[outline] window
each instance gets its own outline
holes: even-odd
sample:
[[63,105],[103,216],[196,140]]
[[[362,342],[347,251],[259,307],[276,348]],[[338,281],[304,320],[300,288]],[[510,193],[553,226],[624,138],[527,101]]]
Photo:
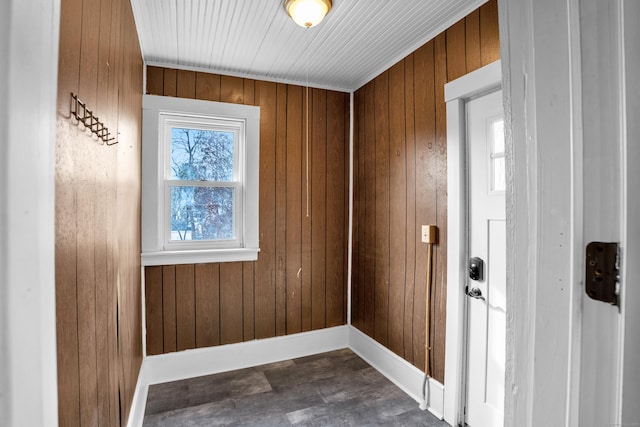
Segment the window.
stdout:
[[143,137],[142,264],[146,265],[256,260],[258,251],[258,195],[259,107],[156,96],[145,96],[143,100]]
[[504,192],[506,187],[505,168],[505,148],[504,125],[504,118],[500,116],[489,119],[488,126],[488,140],[490,144],[490,169],[491,173],[490,192]]

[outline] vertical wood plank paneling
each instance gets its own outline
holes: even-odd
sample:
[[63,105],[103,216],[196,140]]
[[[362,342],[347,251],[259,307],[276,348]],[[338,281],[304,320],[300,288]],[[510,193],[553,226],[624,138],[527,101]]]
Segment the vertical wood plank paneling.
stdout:
[[254,271],[254,262],[242,262],[243,276],[242,280],[243,286],[243,305],[242,310],[244,318],[243,321],[243,340],[247,341],[255,339],[255,325],[254,316],[255,312],[254,293],[255,280]]
[[196,99],[206,100],[213,101],[219,101],[220,97],[220,76],[208,73],[198,72],[196,74]]
[[498,23],[498,11],[497,0],[491,0],[480,7],[480,33],[481,55],[482,66],[487,65],[499,59],[500,55],[499,30]]
[[208,263],[206,264],[195,264],[195,315],[196,323],[195,328],[196,348],[218,345],[220,343],[219,326],[219,310],[220,306],[219,301],[219,265]]
[[220,314],[221,322],[220,326],[221,336],[221,344],[237,343],[243,341],[243,316],[242,309],[243,305],[242,286],[241,287],[243,272],[241,262],[220,263]]
[[[108,302],[110,284],[107,279],[108,262],[107,258],[108,236],[108,211],[103,207],[108,206],[108,187],[101,183],[109,181],[109,175],[107,171],[113,160],[110,156],[102,155],[98,146],[98,152],[94,159],[96,166],[96,186],[94,207],[96,240],[94,249],[95,253],[96,313],[96,338],[98,409],[98,425],[103,426],[111,425],[110,414],[110,395],[114,394],[110,391],[109,328],[109,306]],[[108,123],[112,123],[115,117],[109,109],[109,76],[110,34],[112,15],[111,4],[107,2],[100,2],[100,30],[98,54],[98,72],[96,110],[104,112],[103,119]]]
[[422,370],[425,366],[425,320],[426,270],[427,256],[426,245],[421,242],[420,233],[421,225],[436,224],[435,154],[435,117],[434,42],[429,42],[414,53],[414,75],[415,117],[416,181],[416,221],[413,239],[415,243],[416,258],[414,295],[413,354],[414,364]]
[[[83,165],[83,178],[77,187],[78,215],[77,242],[77,277],[79,357],[80,397],[80,425],[97,425],[98,421],[97,359],[96,300],[95,254],[94,250],[96,241],[94,208],[96,185],[96,166],[94,162],[97,143],[84,131],[85,144],[78,145],[75,153],[76,157]],[[89,105],[95,106],[97,102],[97,92],[99,36],[100,8],[100,1],[84,0],[82,7],[82,27],[80,53],[79,96]]]
[[164,72],[163,88],[163,92],[164,96],[177,96],[177,70],[171,69],[165,69]]
[[302,212],[304,205],[302,198],[302,187],[304,183],[302,172],[302,88],[289,86],[287,97],[287,207],[286,215],[287,219],[286,241],[287,255],[287,269],[286,330],[287,334],[301,332],[301,292],[302,258],[301,238],[302,232]]
[[146,73],[147,84],[146,89],[147,93],[151,95],[158,95],[162,96],[164,93],[164,69],[159,67],[148,66]]
[[76,256],[77,252],[77,211],[75,175],[74,145],[67,142],[78,138],[78,130],[71,122],[60,117],[68,117],[69,93],[78,93],[80,54],[80,39],[75,31],[82,26],[82,0],[68,0],[61,3],[60,19],[69,24],[60,27],[60,40],[58,78],[58,109],[55,180],[55,215],[56,219],[55,236],[56,325],[57,336],[58,410],[58,425],[80,425],[80,392],[78,338],[78,307],[76,278],[77,262]]
[[256,339],[273,337],[275,333],[275,306],[276,302],[274,264],[275,241],[276,187],[275,179],[276,111],[276,87],[275,83],[256,82],[256,100],[261,109],[260,132],[260,198],[259,202],[260,252],[256,266],[255,305]]
[[286,246],[287,210],[287,199],[286,195],[287,181],[287,84],[277,84],[276,91],[276,132],[275,155],[275,255],[276,259],[275,284],[275,318],[276,336],[286,335],[286,299],[287,293],[286,286],[287,250]]
[[255,105],[255,80],[249,79],[243,79],[243,103],[246,105]]
[[376,165],[375,91],[374,81],[365,86],[365,139],[364,143],[365,159],[365,242],[366,249],[365,258],[365,275],[364,279],[365,289],[365,332],[370,336],[374,336],[375,318],[376,248]]
[[466,74],[466,56],[465,45],[466,41],[465,28],[465,19],[462,19],[446,30],[446,55],[447,81],[452,81]]
[[[60,17],[64,23],[59,39],[58,110],[56,153],[56,303],[58,366],[58,421],[59,425],[116,426],[126,422],[141,361],[141,312],[139,242],[131,237],[139,234],[139,157],[140,147],[142,63],[130,5],[127,1],[103,2],[95,0],[62,0]],[[121,134],[127,149],[109,148],[97,142],[85,128],[69,118],[69,92],[75,92],[107,126]],[[119,182],[126,182],[129,192],[118,195]],[[126,231],[127,241],[119,239]]]
[[467,72],[474,71],[482,66],[480,43],[480,10],[476,10],[465,18],[465,48]]
[[163,326],[162,299],[163,295],[162,266],[145,267],[145,313],[147,340],[146,350],[148,355],[154,355],[163,353]]
[[196,329],[195,314],[195,297],[194,268],[194,264],[185,264],[183,265],[176,265],[175,270],[176,316],[176,347],[177,351],[195,348],[195,343],[196,339],[195,334]]
[[359,232],[360,222],[359,222],[361,207],[361,189],[359,181],[360,171],[360,161],[358,156],[360,143],[360,99],[361,91],[359,90],[353,94],[353,153],[353,203],[352,240],[352,257],[351,292],[353,295],[351,307],[351,322],[354,327],[361,328],[361,317],[359,300],[360,284],[360,263],[359,256],[360,236]]
[[228,76],[224,75],[220,77],[221,83],[220,101],[225,102],[242,104],[244,101],[244,79],[238,77]]
[[358,257],[359,271],[358,275],[359,279],[358,290],[356,301],[358,308],[360,329],[363,331],[367,330],[366,325],[367,302],[365,297],[367,289],[366,282],[366,258],[367,242],[366,237],[367,233],[366,212],[367,208],[366,175],[366,163],[365,161],[367,152],[366,147],[366,104],[365,100],[366,90],[363,88],[358,91],[359,110],[358,143],[359,150],[357,156],[359,163],[359,172],[358,185],[360,195],[358,201],[359,201],[358,230],[359,234],[358,243],[358,253],[353,253]]
[[415,144],[414,65],[414,55],[410,54],[405,60],[405,129],[406,169],[406,236],[405,241],[406,247],[405,297],[404,306],[403,334],[404,358],[413,364],[413,327],[414,305],[416,252],[415,236],[416,226],[416,155]]
[[[450,54],[447,49],[444,35],[438,35],[435,40],[435,66],[436,124],[436,196],[437,216],[436,220],[439,230],[439,243],[434,251],[434,262],[432,298],[431,339],[432,355],[431,353],[432,375],[437,378],[444,378],[444,367],[446,312],[447,236],[447,164],[446,129],[446,105],[444,101],[444,86],[447,81],[447,65]],[[452,50],[451,55],[464,58],[464,51]],[[451,60],[451,63],[460,63],[465,60]]]
[[326,216],[328,207],[326,201],[327,181],[327,102],[326,91],[313,89],[313,110],[311,115],[313,134],[310,142],[313,161],[311,165],[311,186],[313,190],[311,197],[311,251],[313,255],[311,262],[311,325],[313,329],[319,329],[325,327],[326,309],[326,242]]
[[176,92],[178,97],[194,99],[196,96],[196,73],[192,71],[182,70],[177,70],[177,83]]
[[[388,328],[389,333],[387,346],[421,369],[425,368],[425,299],[427,246],[420,241],[420,225],[436,224],[440,229],[439,243],[435,248],[431,313],[432,375],[439,381],[444,381],[444,356],[446,289],[446,235],[447,231],[446,128],[444,84],[481,66],[499,59],[497,4],[495,0],[489,2],[402,60],[405,73],[400,72],[400,63],[356,91],[354,99],[355,128],[354,143],[354,225],[352,292],[353,324],[371,337],[380,340],[380,329]],[[389,92],[385,93],[378,91],[385,74],[389,74]],[[380,285],[387,273],[389,281],[388,296]],[[391,257],[390,263],[386,264],[383,253]],[[384,221],[386,208],[388,213],[388,224]],[[395,257],[404,250],[403,259]],[[386,139],[389,151],[383,151]],[[402,301],[399,294],[402,288],[404,293]],[[384,165],[389,165],[385,177]],[[402,336],[402,344],[398,338],[400,332]],[[405,313],[397,317],[399,310]]]
[[[175,80],[175,95],[195,98],[258,105],[261,109],[260,198],[260,253],[257,262],[238,263],[235,267],[224,264],[214,264],[219,270],[220,282],[212,285],[219,292],[219,301],[212,291],[209,274],[200,270],[210,267],[195,266],[193,311],[195,315],[195,345],[199,347],[281,335],[345,323],[346,315],[346,248],[348,196],[348,156],[347,151],[349,106],[346,94],[316,89],[310,90],[310,148],[309,157],[310,177],[309,196],[312,203],[310,215],[306,217],[306,99],[304,87],[201,73],[187,74],[175,70],[161,69],[162,86],[166,94],[166,82]],[[168,333],[164,326],[171,321],[174,333],[169,342],[177,343],[180,336],[177,283],[164,277],[162,313],[169,312],[169,321],[163,317],[163,352],[176,351],[164,341]],[[330,229],[332,247],[330,256],[326,240]],[[213,306],[219,314],[201,314]],[[219,318],[220,324],[211,325],[210,317]],[[164,301],[173,292],[173,302]],[[330,292],[327,283],[328,277],[331,281]],[[170,270],[178,266],[164,266]]]
[[59,401],[58,416],[59,425],[80,425],[80,420],[78,332],[77,318],[76,273],[76,199],[73,186],[69,181],[59,170],[61,164],[67,164],[63,150],[57,150],[56,193],[56,235],[55,248],[56,312],[58,388]]
[[[119,222],[111,213],[108,217],[108,231],[107,240],[109,244],[107,261],[108,267],[108,282],[112,284],[109,289],[109,322],[108,333],[110,345],[109,355],[110,365],[110,374],[109,378],[110,398],[109,403],[111,424],[118,427],[121,423],[121,385],[120,375],[121,367],[118,340],[119,323],[120,319],[118,308],[118,295],[119,291],[116,286],[118,282],[119,262],[118,228]],[[108,98],[110,106],[110,123],[117,126],[121,111],[119,102],[121,87],[123,71],[124,70],[122,45],[127,40],[122,30],[122,18],[124,14],[125,8],[122,2],[116,1],[111,3],[112,17],[109,63],[111,63],[109,75],[109,89]],[[118,182],[112,179],[107,183],[108,191],[109,206],[113,207],[117,205],[118,193]],[[112,175],[116,173],[119,154],[116,149],[109,153]]]
[[406,171],[407,167],[406,163],[405,130],[405,78],[404,61],[400,61],[389,70],[389,134],[390,138],[389,155],[389,231],[390,235],[389,256],[390,261],[389,280],[389,348],[397,354],[403,356],[404,352],[403,338],[405,290],[406,280],[405,276],[406,268]]
[[302,119],[302,134],[301,155],[302,159],[301,172],[302,176],[301,195],[302,206],[301,211],[301,242],[300,246],[301,256],[300,285],[300,332],[306,332],[311,330],[311,320],[312,300],[311,287],[312,283],[311,250],[312,192],[312,144],[313,135],[312,122],[314,114],[313,109],[313,89],[303,87],[303,95],[301,115]]
[[171,265],[172,266],[163,266],[163,332],[164,352],[176,351],[176,299],[175,266]]
[[325,291],[326,295],[325,316],[325,328],[344,324],[346,316],[344,310],[346,305],[345,290],[345,268],[346,264],[345,249],[345,223],[349,223],[345,214],[345,196],[342,200],[335,195],[345,194],[345,189],[348,189],[348,171],[345,171],[345,160],[348,156],[348,152],[345,148],[345,136],[346,123],[344,111],[349,101],[345,94],[329,91],[326,99],[327,115],[326,156],[326,190],[324,203],[326,207],[326,230]]
[[375,152],[376,158],[375,165],[376,187],[375,248],[375,339],[385,346],[388,344],[389,312],[389,246],[390,242],[389,229],[389,114],[389,74],[387,70],[375,79]]

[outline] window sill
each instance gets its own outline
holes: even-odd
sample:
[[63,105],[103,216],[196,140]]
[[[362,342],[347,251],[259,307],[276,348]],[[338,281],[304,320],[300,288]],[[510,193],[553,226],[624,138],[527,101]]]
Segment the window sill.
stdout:
[[150,252],[142,252],[141,259],[142,266],[170,265],[179,264],[213,263],[226,262],[230,262],[253,261],[257,260],[259,248],[241,248],[237,249],[221,249],[199,250],[164,251]]

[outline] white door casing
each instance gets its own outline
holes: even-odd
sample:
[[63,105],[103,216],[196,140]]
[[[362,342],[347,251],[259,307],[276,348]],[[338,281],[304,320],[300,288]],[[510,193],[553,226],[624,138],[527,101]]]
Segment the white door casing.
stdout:
[[[637,165],[640,160],[639,138],[640,88],[637,72],[640,62],[640,4],[635,0],[565,0],[498,0],[504,82],[509,169],[507,245],[510,253],[507,273],[510,315],[507,324],[507,394],[505,402],[505,425],[530,426],[546,425],[569,426],[636,425],[640,419],[640,335],[639,320],[640,288],[637,277],[640,254],[640,176]],[[584,246],[591,241],[619,241],[622,255],[620,293],[621,311],[584,296]]]
[[482,276],[474,281],[469,273],[467,280],[467,289],[479,291],[482,295],[467,299],[467,348],[466,423],[472,427],[500,427],[503,423],[506,315],[506,253],[505,196],[504,119],[502,103],[502,91],[498,90],[466,102],[466,137],[468,153],[467,169],[468,173],[468,189],[469,257],[482,259]]
[[450,424],[455,426],[464,422],[462,410],[463,385],[465,374],[463,347],[463,330],[466,296],[464,292],[467,274],[467,242],[466,179],[465,102],[470,99],[499,89],[501,82],[501,62],[496,61],[445,85],[445,99],[447,107],[447,152],[448,218],[447,255],[448,259],[447,274],[448,279],[447,294],[447,310],[446,329],[444,419]]

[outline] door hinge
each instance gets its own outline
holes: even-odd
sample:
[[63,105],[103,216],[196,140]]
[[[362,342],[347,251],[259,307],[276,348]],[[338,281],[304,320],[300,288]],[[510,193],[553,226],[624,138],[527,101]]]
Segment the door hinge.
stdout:
[[618,243],[596,242],[590,242],[586,248],[586,259],[585,290],[588,296],[595,300],[606,302],[612,305],[619,306],[620,280],[620,263],[621,261]]

